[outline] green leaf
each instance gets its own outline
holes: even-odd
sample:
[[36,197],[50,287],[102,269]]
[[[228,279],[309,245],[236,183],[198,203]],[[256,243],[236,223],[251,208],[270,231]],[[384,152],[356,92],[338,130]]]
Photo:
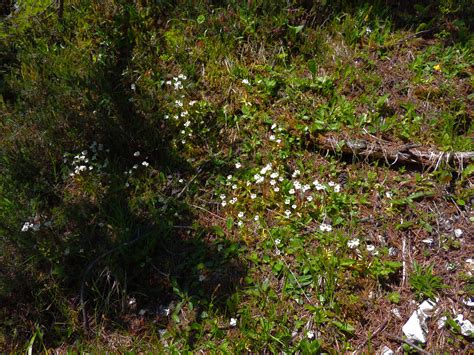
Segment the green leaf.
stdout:
[[314,75],[316,75],[317,71],[317,65],[315,60],[314,59],[310,59],[307,64],[308,66],[309,71]]
[[201,14],[201,15],[198,16],[197,19],[198,24],[201,24],[205,22],[205,16]]
[[231,230],[234,224],[234,219],[231,217],[229,217],[226,222],[226,226],[228,230]]
[[352,325],[348,323],[344,323],[336,320],[335,319],[332,323],[341,330],[348,333],[352,333],[356,330],[355,329]]

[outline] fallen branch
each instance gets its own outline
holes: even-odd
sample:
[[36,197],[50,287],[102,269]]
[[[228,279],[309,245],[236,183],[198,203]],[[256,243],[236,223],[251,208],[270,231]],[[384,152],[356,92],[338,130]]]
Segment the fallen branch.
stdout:
[[373,137],[365,139],[348,139],[325,135],[320,135],[316,140],[320,148],[354,155],[372,159],[384,159],[387,164],[392,165],[396,163],[413,164],[420,165],[429,169],[434,168],[435,171],[442,162],[460,167],[462,169],[464,165],[474,159],[474,152],[443,152],[416,144],[412,143],[397,145],[392,142],[387,141]]

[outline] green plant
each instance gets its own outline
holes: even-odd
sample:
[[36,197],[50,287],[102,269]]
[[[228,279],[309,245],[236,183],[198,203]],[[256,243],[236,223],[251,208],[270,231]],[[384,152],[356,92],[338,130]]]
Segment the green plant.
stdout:
[[409,278],[409,282],[412,289],[415,293],[415,296],[420,300],[427,297],[434,300],[439,291],[440,291],[447,286],[444,283],[442,278],[433,274],[434,265],[423,267],[415,262],[413,265],[413,271]]

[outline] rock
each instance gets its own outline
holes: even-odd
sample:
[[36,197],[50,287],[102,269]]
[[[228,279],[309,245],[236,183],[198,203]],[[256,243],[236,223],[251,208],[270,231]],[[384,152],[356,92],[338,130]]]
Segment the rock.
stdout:
[[413,312],[409,319],[402,328],[402,330],[406,337],[410,340],[422,343],[426,343],[426,336],[428,331],[426,321],[430,317],[436,305],[435,301],[427,300],[420,304],[417,310]]
[[389,347],[385,346],[384,345],[380,352],[380,355],[393,355],[394,353]]
[[474,336],[474,326],[468,319],[464,319],[463,315],[461,314],[459,314],[454,320],[458,323],[461,328],[461,334],[465,336],[472,337]]

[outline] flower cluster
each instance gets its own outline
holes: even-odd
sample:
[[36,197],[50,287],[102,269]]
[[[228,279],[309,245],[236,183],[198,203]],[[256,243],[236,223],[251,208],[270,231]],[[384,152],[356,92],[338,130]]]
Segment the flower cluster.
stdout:
[[87,150],[82,150],[79,154],[73,155],[69,153],[65,153],[63,156],[63,163],[66,164],[70,161],[72,170],[69,174],[70,177],[73,177],[95,169],[99,170],[103,169],[107,167],[109,163],[107,159],[104,159],[102,163],[99,163],[99,156],[104,152],[109,152],[109,149],[104,150],[103,145],[98,143],[94,141],[89,147],[90,151],[86,149]]

